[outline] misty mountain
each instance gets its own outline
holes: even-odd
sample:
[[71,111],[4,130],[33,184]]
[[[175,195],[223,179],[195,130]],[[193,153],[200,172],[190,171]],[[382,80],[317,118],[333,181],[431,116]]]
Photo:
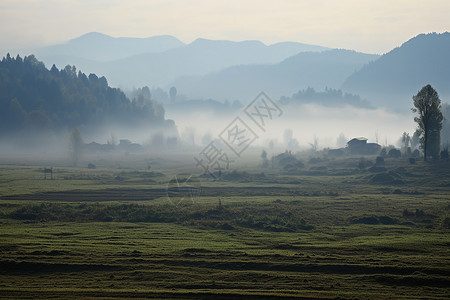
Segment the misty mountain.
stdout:
[[165,129],[176,130],[173,121],[165,120],[165,113],[163,107],[150,99],[150,91],[146,88],[140,89],[135,92],[135,97],[132,102],[121,90],[109,86],[105,77],[99,77],[94,74],[88,76],[72,67],[68,66],[60,71],[54,66],[49,70],[32,55],[23,58],[19,56],[12,58],[8,55],[0,61],[0,138],[7,138],[23,142],[37,143],[44,139],[69,131],[76,126],[82,131],[92,133],[100,130],[105,126],[113,126],[134,131],[140,129]]
[[203,76],[188,76],[177,79],[171,84],[177,87],[178,92],[192,97],[205,98],[211,98],[221,100],[239,100],[245,103],[251,100],[261,91],[265,91],[274,98],[291,95],[301,89],[311,88],[322,90],[326,88],[339,88],[348,76],[370,61],[378,59],[377,55],[366,54],[348,50],[340,50],[336,49],[319,52],[302,52],[275,64],[260,64],[235,66]]
[[437,90],[443,101],[449,101],[450,91],[450,33],[446,32],[441,34],[421,34],[409,40],[399,47],[381,56],[379,59],[368,64],[347,78],[342,87],[344,90],[359,94],[371,100],[378,105],[390,107],[404,110],[412,107],[412,96],[416,94],[425,85],[430,84]]
[[[80,59],[85,61],[102,62],[121,59],[135,55],[146,53],[155,53],[167,51],[167,50],[184,46],[185,44],[173,36],[164,35],[145,38],[134,38],[124,37],[116,38],[103,34],[95,32],[91,32],[62,44],[50,46],[34,50],[35,55],[52,65],[57,63],[57,61],[51,61],[55,58],[64,64],[62,67],[68,64],[73,65],[79,65],[74,63],[73,59]],[[66,62],[61,61],[65,58]]]
[[[273,44],[268,46],[259,41],[245,41],[237,42],[222,40],[216,40],[198,39],[187,45],[180,45],[174,42],[171,49],[167,49],[163,51],[150,51],[113,60],[105,61],[113,56],[109,51],[115,46],[102,47],[109,43],[121,43],[136,42],[136,39],[115,39],[99,34],[88,34],[63,45],[52,46],[36,52],[41,59],[48,65],[55,64],[60,67],[67,65],[75,65],[84,72],[91,72],[107,76],[111,85],[129,88],[143,86],[156,86],[165,87],[180,76],[202,75],[236,65],[247,64],[253,64],[276,63],[299,52],[312,51],[323,51],[327,49],[323,47],[293,42],[285,42]],[[90,49],[98,47],[93,45],[99,45],[99,51]],[[73,42],[78,46],[71,49]],[[118,52],[122,54],[126,52],[119,49]]]

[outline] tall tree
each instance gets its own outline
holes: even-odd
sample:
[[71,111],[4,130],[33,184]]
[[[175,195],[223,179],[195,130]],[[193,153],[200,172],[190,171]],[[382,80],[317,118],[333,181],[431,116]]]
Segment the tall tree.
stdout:
[[404,132],[402,135],[401,139],[402,143],[402,147],[405,155],[407,154],[409,145],[410,145],[411,139],[409,133]]
[[418,134],[419,132],[421,146],[424,152],[424,160],[426,161],[428,156],[438,157],[440,148],[440,131],[442,128],[443,117],[441,109],[441,101],[437,92],[430,85],[426,85],[419,91],[417,95],[413,96],[413,100],[414,106],[412,111],[417,114],[414,120],[418,125]]
[[171,102],[174,103],[176,101],[177,91],[176,87],[172,86],[169,91],[170,99]]
[[69,147],[73,165],[74,166],[76,167],[81,154],[84,143],[81,137],[81,135],[78,129],[74,128],[70,135],[69,140]]

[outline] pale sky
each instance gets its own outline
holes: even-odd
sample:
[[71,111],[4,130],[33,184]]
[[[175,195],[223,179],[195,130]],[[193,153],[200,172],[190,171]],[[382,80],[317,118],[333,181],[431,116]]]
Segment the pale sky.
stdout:
[[116,37],[146,37],[165,34],[172,35],[187,43],[199,37],[211,39],[226,39],[236,41],[255,39],[260,40],[267,44],[283,41],[294,41],[336,48],[351,49],[364,52],[381,54],[387,52],[420,33],[439,32],[450,31],[450,0],[279,0],[275,1],[257,0],[108,0],[0,0],[0,50],[10,50],[61,43],[89,32],[96,31]]

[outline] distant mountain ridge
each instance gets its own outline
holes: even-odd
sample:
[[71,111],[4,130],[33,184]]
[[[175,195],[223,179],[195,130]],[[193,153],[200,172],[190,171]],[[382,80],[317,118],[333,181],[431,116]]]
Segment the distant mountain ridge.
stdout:
[[191,97],[235,100],[248,100],[255,96],[259,91],[264,90],[276,99],[282,96],[289,96],[301,89],[312,88],[319,90],[327,88],[339,88],[347,77],[367,63],[378,58],[377,55],[360,53],[355,51],[334,49],[321,52],[302,52],[288,58],[277,64],[264,64],[235,66],[203,76],[194,76],[179,78],[171,84],[176,86],[179,92],[186,94]]
[[[324,47],[293,42],[285,42],[267,45],[259,41],[242,41],[238,42],[223,40],[209,40],[200,38],[187,45],[173,37],[167,36],[153,37],[146,39],[114,38],[98,33],[90,33],[61,45],[57,45],[36,50],[36,55],[47,65],[55,64],[62,69],[66,64],[75,65],[85,73],[94,73],[106,76],[112,85],[125,88],[139,87],[144,85],[165,87],[180,76],[203,75],[236,65],[272,63],[277,63],[300,52],[311,51],[324,51],[328,49]],[[132,53],[129,46],[123,45],[139,44],[140,48]],[[158,48],[154,45],[150,47],[151,42],[162,44],[166,47]],[[149,47],[144,51],[144,46]]]
[[375,61],[366,65],[346,79],[342,86],[344,90],[352,92],[371,99],[374,104],[402,109],[412,105],[412,101],[411,97],[417,93],[423,86],[430,84],[437,90],[440,95],[442,100],[450,101],[450,33],[446,32],[441,34],[434,33],[428,34],[421,34],[409,40],[400,46],[385,54]]
[[50,66],[54,63],[62,69],[68,64],[74,65],[85,73],[93,73],[106,76],[112,86],[119,87],[126,90],[136,87],[149,86],[153,88],[161,87],[166,90],[172,86],[176,86],[180,95],[184,94],[189,98],[248,100],[261,90],[265,90],[275,98],[282,96],[289,96],[302,89],[310,87],[319,91],[327,88],[342,89],[344,93],[352,93],[371,102],[373,106],[383,106],[404,111],[411,106],[411,98],[423,85],[430,84],[440,93],[442,101],[450,101],[450,32],[439,34],[420,34],[382,56],[360,53],[348,50],[340,50],[292,42],[286,42],[269,45],[253,40],[236,42],[224,40],[209,40],[200,38],[187,45],[172,36],[151,37],[146,39],[122,38],[114,38],[98,33],[89,33],[64,44],[38,49],[37,56]]
[[120,59],[144,53],[157,53],[184,46],[185,44],[176,38],[168,35],[156,36],[145,38],[138,38],[122,37],[116,38],[97,32],[91,32],[62,44],[36,49],[35,54],[39,57],[45,57],[48,59],[54,56],[70,58],[75,57],[87,60],[102,62]]

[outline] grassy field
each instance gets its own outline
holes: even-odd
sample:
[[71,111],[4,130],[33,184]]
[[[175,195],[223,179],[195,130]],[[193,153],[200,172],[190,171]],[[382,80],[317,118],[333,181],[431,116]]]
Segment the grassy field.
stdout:
[[[358,158],[344,158],[309,164],[295,172],[253,168],[227,173],[218,182],[194,175],[193,183],[201,187],[201,194],[192,198],[167,197],[168,182],[173,177],[168,171],[107,168],[94,170],[62,167],[54,169],[54,180],[44,180],[41,166],[0,165],[0,298],[97,298],[102,299],[119,298],[228,299],[232,298],[369,299],[449,299],[450,292],[450,162],[436,162],[409,164],[406,159],[387,160],[383,168],[358,167]],[[180,181],[190,174],[178,176]]]

